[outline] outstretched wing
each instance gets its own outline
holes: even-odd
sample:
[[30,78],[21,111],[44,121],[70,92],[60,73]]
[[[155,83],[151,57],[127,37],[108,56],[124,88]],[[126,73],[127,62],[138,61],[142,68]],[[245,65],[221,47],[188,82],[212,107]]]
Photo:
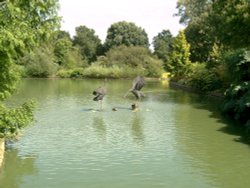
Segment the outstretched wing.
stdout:
[[133,83],[132,90],[136,90],[140,91],[145,84],[145,82],[144,78],[143,78],[139,76],[138,76],[134,79]]

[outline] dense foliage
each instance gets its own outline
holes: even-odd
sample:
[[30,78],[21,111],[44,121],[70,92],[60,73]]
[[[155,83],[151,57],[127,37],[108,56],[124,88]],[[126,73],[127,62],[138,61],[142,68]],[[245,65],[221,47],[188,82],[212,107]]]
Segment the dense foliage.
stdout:
[[78,26],[80,27],[76,27],[76,37],[75,35],[73,41],[74,45],[78,45],[82,56],[86,58],[88,62],[91,62],[96,61],[97,57],[98,54],[99,56],[102,52],[102,48],[101,41],[95,33],[96,32],[92,29],[90,29],[85,26]]
[[1,105],[0,106],[0,138],[7,138],[12,139],[17,137],[19,133],[19,131],[27,126],[33,119],[33,115],[34,103],[32,102],[28,102],[30,103],[25,103],[19,107],[15,108],[6,108],[5,106]]
[[105,78],[130,78],[139,75],[151,77],[160,77],[163,70],[163,62],[156,57],[152,55],[152,53],[146,48],[138,46],[133,46],[129,47],[122,45],[115,48],[110,49],[106,54],[106,56],[100,56],[96,62],[92,63],[89,67],[82,69],[72,69],[67,71],[63,70],[58,72],[58,75],[62,77],[72,77]]
[[18,0],[16,1],[7,0],[0,2],[0,112],[1,116],[0,123],[0,136],[4,137],[16,134],[18,129],[24,127],[32,120],[32,116],[31,112],[32,108],[32,103],[27,103],[19,107],[12,109],[5,107],[2,103],[14,90],[19,77],[17,66],[17,59],[21,57],[35,46],[41,44],[41,42],[47,40],[50,36],[50,31],[52,32],[58,25],[58,20],[57,13],[58,3],[56,0],[40,1],[31,0],[31,1]]
[[57,64],[53,62],[54,55],[53,57],[53,52],[50,47],[45,46],[41,46],[43,47],[36,48],[32,51],[26,54],[20,61],[21,64],[26,67],[26,71],[23,75],[35,77],[47,77],[50,75],[55,74],[55,73],[57,69]]
[[250,106],[250,51],[246,51],[245,49],[241,49],[231,52],[226,55],[225,60],[227,63],[228,71],[231,76],[232,83],[225,93],[226,99],[224,106],[224,112],[232,116],[237,120],[244,124],[246,124],[248,120],[249,122]]
[[148,48],[149,46],[148,38],[147,34],[144,29],[135,25],[134,23],[122,21],[123,22],[118,22],[111,25],[108,29],[106,39],[104,45],[106,51],[107,51],[113,47],[120,46],[120,45],[133,46],[140,46]]
[[179,33],[173,40],[172,46],[172,50],[169,56],[170,56],[169,61],[166,66],[167,66],[167,70],[173,74],[178,80],[187,74],[189,65],[190,63],[189,57],[190,55],[190,45],[187,43],[184,31],[180,31]]
[[170,31],[168,30],[164,30],[161,32],[156,36],[153,39],[154,54],[164,62],[164,67],[166,70],[168,69],[167,64],[170,60],[170,55],[173,49],[172,42],[173,44],[173,37]]

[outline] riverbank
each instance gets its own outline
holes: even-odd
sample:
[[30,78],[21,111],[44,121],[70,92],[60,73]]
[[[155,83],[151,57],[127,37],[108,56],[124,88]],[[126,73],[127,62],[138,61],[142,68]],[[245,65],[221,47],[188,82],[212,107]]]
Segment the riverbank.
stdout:
[[0,169],[1,169],[3,162],[4,157],[5,145],[4,139],[0,139]]
[[180,89],[185,91],[190,92],[198,93],[210,96],[224,98],[224,94],[220,92],[216,92],[216,91],[204,93],[200,91],[189,86],[184,85],[173,81],[169,81],[170,88],[171,87],[176,89]]

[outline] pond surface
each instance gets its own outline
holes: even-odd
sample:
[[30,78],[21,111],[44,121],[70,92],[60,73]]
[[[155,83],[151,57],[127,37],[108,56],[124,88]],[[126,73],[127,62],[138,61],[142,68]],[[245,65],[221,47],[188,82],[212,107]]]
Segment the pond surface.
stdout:
[[[220,101],[210,98],[169,88],[165,82],[150,82],[142,89],[147,96],[140,103],[139,111],[133,112],[129,107],[136,101],[131,93],[125,100],[122,95],[131,87],[131,80],[109,80],[105,82],[101,80],[90,80],[28,79],[21,82],[19,92],[10,100],[10,104],[20,104],[25,101],[32,99],[37,100],[37,109],[35,113],[35,121],[32,126],[26,129],[18,142],[11,144],[11,148],[6,151],[4,165],[0,173],[0,188],[139,188],[162,188],[171,187],[180,188],[185,187],[200,188],[215,187],[222,188],[248,187],[250,183],[250,150],[249,146],[239,141],[239,132],[225,123],[221,118],[216,107]],[[109,91],[103,101],[104,111],[100,112],[98,103],[92,100],[92,91],[104,83]],[[115,106],[118,111],[111,111]]]

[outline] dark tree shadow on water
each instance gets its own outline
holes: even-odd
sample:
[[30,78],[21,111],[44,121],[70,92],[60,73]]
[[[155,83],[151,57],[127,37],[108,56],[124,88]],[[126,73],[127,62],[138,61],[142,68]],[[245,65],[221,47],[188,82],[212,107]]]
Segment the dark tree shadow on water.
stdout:
[[222,123],[220,124],[226,125],[217,130],[223,133],[235,136],[237,136],[237,138],[233,139],[233,141],[249,145],[250,148],[250,141],[248,136],[247,136],[245,127],[231,118],[226,115],[222,113],[222,108],[224,100],[223,97],[210,96],[208,95],[191,92],[185,91],[178,89],[173,89],[171,95],[176,103],[184,104],[187,103],[191,105],[195,108],[208,111],[211,113],[210,117],[217,120],[217,122]]
[[250,143],[249,140],[247,136],[245,127],[238,122],[237,122],[232,118],[228,116],[222,112],[223,99],[214,98],[208,97],[208,102],[210,101],[214,101],[215,103],[214,105],[206,103],[205,103],[203,107],[201,105],[199,108],[207,110],[209,110],[211,113],[210,117],[217,120],[217,122],[218,122],[226,126],[223,126],[217,130],[223,133],[235,136],[237,136],[237,138],[234,138],[233,141],[249,145],[250,147]]
[[231,117],[227,117],[226,115],[222,115],[222,116],[219,120],[218,118],[218,122],[225,124],[225,126],[217,130],[224,133],[231,135],[236,136],[239,138],[234,138],[234,141],[249,145],[249,149],[250,148],[250,144],[249,139],[246,133],[246,128],[245,130],[244,126],[239,123],[234,121]]

